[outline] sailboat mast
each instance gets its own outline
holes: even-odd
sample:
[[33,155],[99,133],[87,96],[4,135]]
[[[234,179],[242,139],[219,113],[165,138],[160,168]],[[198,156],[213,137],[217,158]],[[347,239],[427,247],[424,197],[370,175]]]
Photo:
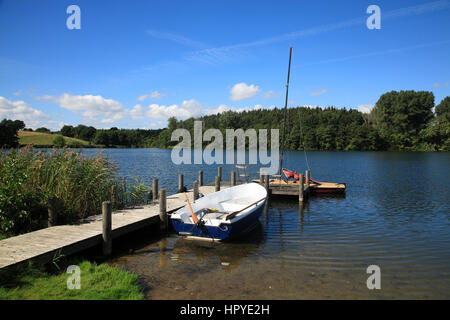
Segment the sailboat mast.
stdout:
[[282,164],[284,155],[285,141],[285,134],[287,117],[287,113],[288,95],[289,84],[290,74],[291,58],[292,50],[292,46],[290,46],[289,60],[288,71],[286,89],[286,93],[284,111],[284,121],[283,125],[282,144],[280,160],[279,171],[279,175],[283,174],[282,173]]

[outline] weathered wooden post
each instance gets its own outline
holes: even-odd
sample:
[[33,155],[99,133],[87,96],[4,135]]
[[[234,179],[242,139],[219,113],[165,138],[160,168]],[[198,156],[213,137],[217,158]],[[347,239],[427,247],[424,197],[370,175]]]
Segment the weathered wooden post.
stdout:
[[178,177],[178,193],[180,193],[184,192],[184,176],[183,174],[179,174]]
[[298,208],[299,216],[299,224],[302,228],[303,222],[303,217],[304,203],[302,202],[300,203],[299,204],[299,210]]
[[231,186],[235,186],[236,184],[236,172],[233,170],[231,173],[231,182],[230,180]]
[[56,199],[55,197],[51,197],[48,201],[48,227],[51,227],[56,225],[57,223],[57,216]]
[[117,191],[117,187],[116,185],[112,185],[111,188],[111,207],[114,208],[116,204]]
[[263,184],[264,184],[264,176],[261,172],[260,174],[260,183]]
[[220,165],[218,168],[218,174],[217,174],[219,178],[220,181],[222,181],[222,168]]
[[159,193],[159,207],[160,225],[160,229],[165,231],[167,229],[168,221],[167,211],[166,204],[166,189],[161,189]]
[[310,183],[310,170],[306,170],[305,180],[306,188],[306,195],[309,196],[310,191],[309,187]]
[[103,232],[102,230],[103,248],[103,253],[106,257],[112,253],[112,214],[111,202],[109,201],[104,201],[102,204],[102,226]]
[[221,177],[217,176],[215,178],[215,192],[221,191],[220,190],[220,178]]
[[266,190],[269,195],[270,188],[269,187],[269,177],[268,175],[264,175],[263,177]]
[[199,185],[198,181],[194,181],[193,186],[193,197],[194,201],[198,199],[199,197]]
[[159,241],[158,242],[159,250],[160,250],[159,254],[160,268],[164,269],[167,265],[167,239],[168,238],[164,237]]
[[264,210],[265,222],[267,225],[268,221],[268,215],[269,203],[269,199],[267,199],[265,203]]
[[158,178],[153,178],[152,191],[152,200],[155,201],[158,199]]
[[304,199],[304,190],[303,179],[303,175],[304,174],[300,173],[299,178],[299,191],[298,189],[299,194],[298,197],[299,203],[303,203]]
[[203,172],[201,169],[198,174],[198,180],[199,186],[203,186]]

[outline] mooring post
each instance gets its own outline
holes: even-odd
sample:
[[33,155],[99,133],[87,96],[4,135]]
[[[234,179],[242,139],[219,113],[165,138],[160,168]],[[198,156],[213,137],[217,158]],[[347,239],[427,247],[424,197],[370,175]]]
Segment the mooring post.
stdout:
[[56,202],[56,198],[52,197],[48,200],[48,227],[51,227],[56,225],[57,223],[57,215]]
[[166,204],[166,189],[161,189],[159,193],[159,207],[160,225],[160,229],[162,230],[167,230],[168,220]]
[[298,189],[299,194],[298,197],[299,203],[303,203],[304,199],[304,188],[303,179],[303,175],[304,174],[300,173],[299,178],[299,191]]
[[198,181],[194,181],[193,186],[193,195],[194,201],[198,199],[199,197],[199,185]]
[[215,178],[215,192],[221,191],[220,190],[220,178],[221,177],[217,176]]
[[112,253],[112,238],[111,234],[112,228],[112,213],[111,202],[109,201],[104,201],[102,204],[102,224],[103,232],[102,230],[103,248],[103,253],[106,257]]
[[153,178],[152,191],[152,200],[155,201],[158,199],[158,178]]
[[117,186],[116,185],[112,185],[111,188],[111,207],[114,208],[116,203],[117,190]]
[[198,174],[198,180],[199,186],[203,186],[203,172],[201,169]]
[[310,170],[306,170],[305,182],[306,184],[306,190],[305,188],[307,196],[309,195],[310,189],[309,187],[310,183]]
[[220,181],[222,181],[222,168],[220,165],[218,168],[218,173],[217,174],[219,178]]
[[235,186],[236,184],[236,172],[233,170],[231,173],[231,179],[230,183],[231,181],[231,186]]
[[263,178],[266,190],[269,195],[270,188],[269,187],[269,177],[268,175],[264,175]]
[[261,172],[260,174],[260,183],[263,184],[264,184],[264,176]]
[[178,193],[184,192],[184,176],[183,174],[179,174],[178,177]]

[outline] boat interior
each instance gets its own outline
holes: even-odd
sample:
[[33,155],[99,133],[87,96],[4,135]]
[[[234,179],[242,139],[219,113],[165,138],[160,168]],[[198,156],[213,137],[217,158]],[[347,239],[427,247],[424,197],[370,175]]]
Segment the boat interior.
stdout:
[[[211,207],[203,208],[195,212],[195,215],[200,219],[205,218],[210,219],[214,219],[225,220],[226,216],[232,213],[244,209],[252,201],[252,197],[243,197],[237,198],[224,200],[217,203],[215,207]],[[181,217],[183,221],[187,221],[191,219],[191,214],[189,210],[184,212]]]

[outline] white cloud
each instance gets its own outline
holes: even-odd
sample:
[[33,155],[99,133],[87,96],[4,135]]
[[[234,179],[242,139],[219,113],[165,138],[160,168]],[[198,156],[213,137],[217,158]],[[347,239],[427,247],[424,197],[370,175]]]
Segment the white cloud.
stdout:
[[[201,61],[207,63],[217,63],[225,61],[232,55],[236,55],[236,51],[242,51],[241,49],[270,45],[276,43],[291,41],[296,39],[318,35],[356,26],[365,26],[367,16],[360,15],[359,17],[331,24],[318,26],[314,26],[310,28],[295,31],[253,41],[195,51],[189,54],[186,59],[190,60]],[[413,6],[401,8],[388,11],[383,11],[383,22],[387,19],[394,19],[447,9],[450,5],[450,2],[446,0],[441,0]]]
[[151,98],[156,99],[160,99],[166,94],[162,94],[156,90],[150,94],[146,94],[142,95],[137,98],[138,101],[144,101],[146,99]]
[[49,129],[56,131],[61,129],[65,124],[63,121],[49,120],[46,125],[41,125]]
[[438,88],[442,86],[443,86],[447,87],[449,84],[449,82],[444,82],[446,83],[434,83],[433,86],[434,88]]
[[167,32],[163,32],[154,30],[147,30],[147,34],[152,37],[159,39],[167,40],[180,44],[187,46],[198,48],[202,48],[206,46],[206,44],[202,43],[203,42],[193,40],[183,36],[176,34]]
[[238,112],[250,111],[255,110],[266,109],[270,110],[275,108],[274,104],[268,107],[264,107],[260,104],[256,104],[252,107],[247,107],[239,108],[222,104],[217,107],[209,108],[204,110],[204,114],[207,115],[212,115],[221,113],[229,111]]
[[363,113],[368,113],[366,114],[370,113],[374,106],[375,105],[360,105],[357,107],[359,111]]
[[192,117],[200,116],[202,114],[203,104],[194,99],[189,100],[185,100],[181,105],[174,104],[169,106],[154,104],[149,105],[148,110],[144,113],[147,117],[155,119],[166,120],[170,117],[175,117],[178,119],[186,119]]
[[151,122],[149,126],[148,125],[148,129],[159,129],[167,127],[167,123],[164,121],[158,120],[160,121]]
[[264,99],[273,98],[277,98],[281,96],[280,94],[271,90],[269,90],[269,91],[265,93],[262,97]]
[[126,114],[126,110],[124,110],[121,103],[112,99],[106,99],[99,95],[72,95],[64,93],[58,97],[48,95],[37,98],[41,100],[49,100],[57,103],[60,107],[76,113],[80,112],[84,118],[83,121],[91,123],[95,123],[100,120],[103,123],[113,123],[123,118]]
[[208,107],[195,99],[185,100],[180,104],[164,105],[153,103],[147,106],[137,104],[129,109],[125,109],[120,102],[112,99],[106,99],[101,96],[87,95],[72,95],[65,93],[60,96],[53,96],[47,95],[36,98],[42,100],[48,100],[58,104],[62,108],[66,109],[75,113],[79,113],[84,117],[81,122],[97,126],[104,124],[112,124],[127,117],[137,121],[141,121],[152,120],[150,127],[163,127],[164,122],[171,117],[175,117],[180,120],[184,120],[193,117],[197,117],[221,113],[228,111],[240,112],[263,109],[272,109],[276,106],[265,107],[261,104],[245,107],[236,107],[223,104],[213,107]]
[[134,120],[138,120],[142,119],[145,115],[145,108],[143,107],[139,104],[136,104],[132,109],[128,111],[128,113],[131,117]]
[[258,86],[253,85],[253,84],[249,86],[245,83],[242,82],[234,85],[231,90],[231,100],[235,101],[252,98],[254,97],[261,91]]
[[46,123],[44,121],[51,118],[46,114],[40,110],[33,108],[25,102],[21,100],[16,101],[12,101],[0,96],[0,120],[5,118],[13,120],[20,120],[24,121],[27,127],[36,128],[42,126]]
[[234,108],[227,105],[223,104],[220,105],[216,107],[210,108],[204,110],[205,115],[212,115],[221,113],[229,111],[233,109]]
[[327,89],[321,89],[314,91],[309,94],[312,96],[317,96],[323,94],[327,92]]
[[304,105],[300,107],[302,107],[312,109],[318,109],[316,108],[322,109],[326,109],[326,107],[317,105]]

